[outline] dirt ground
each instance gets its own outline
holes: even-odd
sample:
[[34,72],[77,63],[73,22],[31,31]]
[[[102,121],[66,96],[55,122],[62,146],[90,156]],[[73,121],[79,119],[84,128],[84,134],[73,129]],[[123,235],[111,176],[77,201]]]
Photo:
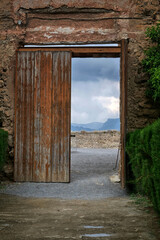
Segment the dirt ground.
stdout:
[[25,198],[1,194],[0,197],[0,240],[30,240],[39,239],[37,240],[54,239],[60,240],[69,239],[98,239],[133,240],[156,240],[160,239],[160,226],[157,221],[159,221],[155,213],[136,205],[129,197],[115,198],[111,198],[100,200],[69,200],[37,198]]
[[109,180],[111,175],[115,172],[114,168],[117,154],[117,149],[73,149],[71,156],[71,183],[10,183],[0,187],[0,240],[47,240],[51,239],[58,240],[86,239],[106,240],[110,239],[119,240],[160,240],[160,226],[158,218],[154,211],[150,208],[135,204],[131,197],[120,187],[120,183],[114,183]]

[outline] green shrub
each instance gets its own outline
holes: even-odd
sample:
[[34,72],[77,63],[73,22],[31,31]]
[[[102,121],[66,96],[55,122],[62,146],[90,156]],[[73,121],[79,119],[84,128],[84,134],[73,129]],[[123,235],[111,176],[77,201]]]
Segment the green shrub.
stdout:
[[127,135],[126,147],[126,151],[129,157],[129,166],[133,177],[132,182],[135,191],[143,194],[148,196],[152,201],[155,208],[160,212],[160,118],[152,124],[142,129],[132,132]]
[[7,159],[7,155],[8,141],[8,133],[2,129],[0,129],[0,171],[2,171],[4,164]]
[[160,23],[157,24],[157,25],[147,29],[146,34],[146,36],[150,39],[153,44],[155,45],[149,48],[145,51],[145,58],[142,62],[144,72],[148,73],[149,77],[148,83],[148,87],[146,92],[148,97],[149,97],[156,103],[160,103]]

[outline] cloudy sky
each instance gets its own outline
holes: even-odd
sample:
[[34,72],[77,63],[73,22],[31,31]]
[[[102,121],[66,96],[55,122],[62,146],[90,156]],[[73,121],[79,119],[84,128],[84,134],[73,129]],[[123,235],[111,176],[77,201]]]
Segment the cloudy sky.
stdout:
[[119,117],[119,97],[120,93],[119,84],[119,72],[120,62],[119,58],[72,58],[72,93],[71,118],[71,122],[74,123],[104,122],[109,118],[115,118]]

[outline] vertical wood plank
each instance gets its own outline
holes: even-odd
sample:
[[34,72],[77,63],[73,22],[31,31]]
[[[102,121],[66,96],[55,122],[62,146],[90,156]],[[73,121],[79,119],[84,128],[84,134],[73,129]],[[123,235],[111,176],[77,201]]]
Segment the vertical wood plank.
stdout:
[[121,184],[124,189],[126,182],[126,166],[125,149],[126,134],[127,122],[127,71],[128,65],[127,67],[128,55],[128,41],[127,39],[123,39],[121,42],[121,87],[120,85],[121,89]]
[[40,70],[41,74],[40,93],[41,91],[40,98],[40,106],[41,110],[40,121],[40,150],[41,148],[40,155],[40,174],[39,178],[44,182],[48,182],[51,181],[50,170],[50,165],[51,159],[50,159],[51,139],[51,89],[52,69],[52,54],[47,52],[43,52],[41,53],[41,57]]
[[40,99],[40,107],[39,124],[39,140],[40,138],[39,147],[40,151],[39,156],[39,177],[38,175],[39,181],[44,181],[44,154],[45,136],[43,130],[44,129],[43,126],[45,123],[45,88],[45,66],[46,62],[45,59],[45,55],[42,51],[42,53],[40,53],[41,57],[40,62],[40,70],[39,68],[40,76],[40,96],[39,101]]
[[64,106],[64,128],[64,134],[63,139],[65,148],[64,149],[64,178],[66,182],[69,182],[70,180],[70,128],[71,104],[71,55],[67,53],[64,57],[64,64],[63,68],[64,74],[64,85],[65,89],[64,94],[64,98],[63,102],[65,103]]
[[68,122],[67,128],[68,130],[67,135],[66,139],[67,137],[67,147],[66,162],[65,168],[66,170],[66,182],[69,182],[70,180],[70,174],[71,158],[70,160],[71,156],[71,54],[68,54],[67,57],[67,64],[65,68],[66,69],[68,69],[68,71],[65,71],[66,76],[68,80],[68,85],[67,89],[68,97],[67,95],[68,103],[68,110],[67,114]]
[[46,182],[50,182],[51,180],[51,130],[52,132],[51,127],[51,90],[52,72],[52,53],[48,52],[46,54],[47,65],[46,78],[46,91],[45,104],[47,112],[46,113],[46,129],[45,133],[47,137],[46,141],[47,143],[46,153],[45,170],[45,176]]
[[62,105],[64,100],[63,91],[62,93],[63,83],[63,56],[63,51],[62,53],[58,53],[59,56],[58,63],[58,82],[59,95],[58,100],[58,119],[58,136],[59,154],[58,171],[58,179],[59,181],[63,181],[63,154],[65,154],[61,151],[63,151],[63,139],[62,135],[63,131],[63,112]]
[[52,181],[57,182],[69,182],[69,173],[70,155],[69,151],[70,147],[70,96],[71,73],[70,75],[71,67],[71,53],[67,52],[54,52],[53,55],[53,68],[52,91],[52,147]]
[[26,66],[25,73],[26,71],[25,82],[25,96],[24,100],[25,104],[25,118],[24,133],[25,139],[24,150],[24,154],[23,158],[25,163],[24,175],[24,179],[25,181],[29,181],[29,171],[30,159],[29,152],[30,136],[30,109],[31,105],[30,100],[30,69],[30,61],[29,56],[30,58],[30,52],[27,52],[26,57]]
[[23,75],[24,73],[23,80],[23,87],[22,91],[23,93],[23,103],[22,101],[23,109],[23,116],[22,114],[23,120],[22,129],[22,133],[23,139],[22,137],[23,145],[23,158],[22,156],[23,162],[22,177],[22,181],[25,181],[26,177],[26,170],[27,164],[26,160],[27,141],[26,136],[27,130],[26,126],[27,128],[27,120],[29,120],[25,118],[27,118],[27,105],[26,101],[27,95],[27,61],[28,51],[27,54],[25,54],[23,53],[24,60],[24,64]]
[[58,64],[58,57],[57,53],[53,53],[53,57],[52,55],[53,61],[53,65],[52,72],[53,70],[52,87],[52,113],[51,111],[52,119],[52,132],[51,136],[52,148],[52,157],[51,155],[52,161],[52,182],[56,182],[58,178],[58,174],[57,169],[58,169],[57,165],[58,158],[58,154],[57,131],[57,126],[58,120],[57,122],[58,111],[57,102],[58,102],[57,98],[58,92],[58,70],[57,72]]
[[66,53],[62,52],[61,57],[61,70],[60,68],[61,74],[61,94],[62,98],[61,103],[61,116],[60,116],[62,120],[61,121],[61,127],[60,125],[61,131],[60,135],[61,137],[61,142],[60,140],[61,148],[61,154],[60,152],[61,160],[61,172],[60,170],[61,181],[65,181],[65,163],[65,147],[64,149],[65,142],[64,138],[65,132],[64,125],[65,127],[65,107],[64,109],[65,103],[65,93],[64,91],[66,82],[65,75],[65,59]]
[[20,114],[20,125],[19,130],[20,134],[20,138],[19,145],[20,143],[19,150],[19,181],[24,181],[24,171],[23,173],[24,167],[24,162],[23,158],[24,154],[23,155],[24,149],[24,98],[25,88],[24,84],[25,80],[25,55],[26,54],[22,53],[21,64],[21,77],[20,96],[20,107],[21,105]]
[[31,75],[30,84],[31,84],[30,91],[30,105],[31,103],[30,110],[30,148],[29,146],[30,152],[30,165],[29,170],[30,174],[29,177],[29,181],[33,181],[33,171],[34,155],[34,94],[35,78],[35,53],[33,52],[32,51],[30,56],[31,66],[31,72],[30,77]]
[[[56,125],[55,119],[56,113],[56,103],[56,91],[54,91],[56,82],[54,78],[54,72],[56,67],[55,64],[56,64],[55,59],[55,54],[52,53],[52,73],[51,90],[51,181],[54,182],[55,177],[56,173],[55,162],[55,153],[56,151],[55,146],[56,148],[55,139],[55,133],[56,129],[55,125]],[[53,113],[54,111],[54,115]]]
[[34,82],[35,80],[34,87],[34,155],[33,160],[34,158],[33,169],[33,181],[39,181],[40,169],[40,161],[39,163],[40,155],[40,150],[41,152],[40,145],[40,107],[40,63],[41,57],[40,52],[36,52],[35,55],[35,77]]
[[14,179],[17,181],[53,182],[69,182],[70,148],[70,110],[71,58],[71,53],[67,52],[31,52],[22,52],[18,52],[17,59],[16,83],[15,92],[16,96],[15,101],[15,106],[16,110],[15,117],[15,160]]
[[18,177],[17,178],[18,174],[18,134],[19,118],[19,110],[18,106],[19,107],[18,103],[19,99],[19,86],[18,81],[19,77],[18,75],[20,71],[19,65],[20,61],[20,55],[18,51],[16,54],[16,66],[15,83],[15,123],[14,127],[15,125],[14,131],[15,135],[14,144],[14,181],[17,181]]
[[32,175],[33,155],[33,99],[34,79],[33,80],[34,73],[34,53],[28,52],[27,51],[25,58],[25,63],[26,61],[25,68],[25,77],[24,81],[25,81],[23,90],[24,92],[24,124],[23,129],[24,133],[23,160],[24,164],[23,173],[23,180],[26,181],[32,181]]

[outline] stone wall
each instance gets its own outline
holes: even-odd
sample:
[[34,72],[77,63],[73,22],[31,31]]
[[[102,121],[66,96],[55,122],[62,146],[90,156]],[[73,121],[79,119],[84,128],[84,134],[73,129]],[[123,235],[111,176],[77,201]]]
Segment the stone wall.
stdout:
[[74,148],[119,148],[120,146],[120,132],[113,130],[109,131],[98,131],[88,132],[84,131],[78,132],[72,132],[71,143],[71,147]]
[[29,0],[1,0],[0,3],[0,90],[0,126],[9,132],[9,146],[10,158],[13,158],[14,134],[14,88],[15,76],[16,54],[16,49],[25,44],[72,44],[95,43],[118,42],[124,38],[129,38],[128,75],[128,121],[127,125],[128,131],[145,126],[159,116],[159,111],[153,107],[145,96],[146,82],[147,77],[144,74],[140,63],[143,58],[143,50],[147,47],[148,43],[144,33],[146,28],[155,24],[160,18],[160,0],[136,0],[107,0],[87,0],[71,0],[41,0],[37,1]]

